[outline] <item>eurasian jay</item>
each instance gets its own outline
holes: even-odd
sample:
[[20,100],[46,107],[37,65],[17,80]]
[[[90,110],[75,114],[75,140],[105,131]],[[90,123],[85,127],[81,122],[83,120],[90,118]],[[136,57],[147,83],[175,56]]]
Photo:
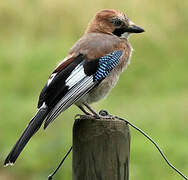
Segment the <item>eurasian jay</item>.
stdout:
[[[44,129],[64,111],[73,104],[77,106],[86,114],[91,114],[96,116],[100,116],[88,105],[94,102],[98,101],[106,96],[114,86],[118,80],[121,73],[127,66],[129,64],[132,51],[132,48],[128,40],[129,35],[133,33],[141,33],[145,31],[136,25],[124,14],[116,10],[102,10],[96,14],[96,16],[92,19],[87,28],[84,35],[76,42],[70,50],[67,56],[55,69],[50,76],[46,84],[40,94],[38,102],[38,110],[34,117],[33,117],[24,131],[5,160],[4,165],[8,165],[13,164],[29,140],[39,129],[44,121]],[[90,112],[86,111],[84,107],[86,107]]]

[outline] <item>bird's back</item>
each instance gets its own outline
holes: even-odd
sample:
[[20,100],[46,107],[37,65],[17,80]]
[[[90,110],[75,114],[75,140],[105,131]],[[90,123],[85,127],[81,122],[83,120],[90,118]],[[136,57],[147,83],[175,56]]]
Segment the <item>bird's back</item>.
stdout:
[[93,59],[97,59],[116,50],[124,50],[128,52],[131,48],[131,47],[127,39],[121,39],[118,37],[111,34],[99,33],[87,33],[75,43],[71,49],[70,48],[69,54],[82,54],[86,56],[88,60]]

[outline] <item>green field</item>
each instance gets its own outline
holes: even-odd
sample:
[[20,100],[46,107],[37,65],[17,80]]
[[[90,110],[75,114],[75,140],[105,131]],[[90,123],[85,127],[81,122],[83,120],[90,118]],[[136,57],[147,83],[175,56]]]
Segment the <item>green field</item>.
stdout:
[[[145,29],[145,33],[132,36],[130,40],[134,50],[130,66],[122,75],[118,83],[108,98],[92,106],[97,110],[106,109],[113,114],[124,117],[145,131],[159,143],[169,159],[179,169],[188,176],[188,60],[188,1],[162,0],[155,1],[145,0],[110,1],[104,0],[87,1],[83,0],[79,1],[67,0],[63,1],[57,0],[42,0],[34,1],[24,0],[6,1],[0,0],[0,115],[0,180],[39,180],[46,179],[72,144],[72,128],[75,114],[80,113],[79,109],[73,106],[64,113],[46,130],[41,129],[31,140],[13,167],[3,168],[3,161],[24,128],[35,112],[39,93],[53,69],[61,59],[65,57],[68,50],[83,33],[89,20],[98,10],[109,8],[118,9],[128,14],[131,20]],[[151,143],[133,129],[131,129],[132,136],[131,145],[130,180],[181,180],[182,178],[169,168]],[[54,179],[71,180],[71,155]]]

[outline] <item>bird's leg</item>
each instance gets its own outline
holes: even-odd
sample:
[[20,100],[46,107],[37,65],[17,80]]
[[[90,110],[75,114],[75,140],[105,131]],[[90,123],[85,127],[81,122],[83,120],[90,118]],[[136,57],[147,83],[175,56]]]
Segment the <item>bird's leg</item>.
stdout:
[[84,103],[83,103],[88,109],[95,117],[100,118],[100,116],[96,111],[91,108],[92,107],[88,105],[90,104]]
[[82,112],[86,114],[87,115],[92,115],[84,109],[83,106],[79,105],[78,106]]

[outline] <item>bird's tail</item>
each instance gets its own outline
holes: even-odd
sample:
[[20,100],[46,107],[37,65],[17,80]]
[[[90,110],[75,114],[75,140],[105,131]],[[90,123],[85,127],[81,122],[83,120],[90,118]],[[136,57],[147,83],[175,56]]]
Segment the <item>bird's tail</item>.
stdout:
[[19,139],[18,140],[5,160],[4,165],[5,166],[11,165],[14,164],[17,158],[21,152],[24,148],[27,143],[34,134],[38,131],[46,117],[48,112],[48,108],[46,107],[41,107],[36,114],[29,123]]

